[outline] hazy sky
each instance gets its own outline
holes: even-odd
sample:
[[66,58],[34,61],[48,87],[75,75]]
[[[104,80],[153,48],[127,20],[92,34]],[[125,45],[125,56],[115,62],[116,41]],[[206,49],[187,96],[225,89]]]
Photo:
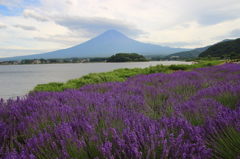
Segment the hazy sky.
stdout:
[[240,0],[216,0],[212,1],[208,0],[0,0],[0,57],[5,57],[25,55],[40,53],[71,47],[84,42],[110,29],[115,29],[129,37],[138,41],[172,47],[193,48],[200,47],[215,43],[227,38],[234,39],[240,37]]

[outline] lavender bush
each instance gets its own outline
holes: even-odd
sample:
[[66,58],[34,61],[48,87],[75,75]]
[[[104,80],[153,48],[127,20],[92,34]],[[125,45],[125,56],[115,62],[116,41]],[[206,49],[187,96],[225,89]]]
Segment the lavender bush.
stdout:
[[124,82],[109,82],[98,84],[92,84],[82,87],[78,90],[70,89],[60,92],[36,92],[15,100],[9,99],[5,101],[1,98],[0,103],[0,158],[17,158],[21,159],[50,158],[91,158],[96,159],[107,158],[111,159],[120,158],[202,158],[240,158],[240,65],[233,64],[194,69],[195,70],[187,72],[183,71],[177,71],[171,74],[158,73],[146,75],[139,75],[129,78]]

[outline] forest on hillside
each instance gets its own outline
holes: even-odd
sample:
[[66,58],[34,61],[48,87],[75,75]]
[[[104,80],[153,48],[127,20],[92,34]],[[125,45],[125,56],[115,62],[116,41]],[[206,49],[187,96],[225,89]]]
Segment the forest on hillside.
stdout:
[[107,59],[107,62],[121,62],[136,61],[148,61],[148,59],[147,59],[143,56],[136,53],[116,53],[118,54],[114,55]]
[[240,38],[237,38],[239,39],[223,42],[219,43],[212,46],[205,51],[204,51],[201,53],[200,53],[199,57],[205,57],[209,56],[214,57],[231,57],[231,59],[236,58],[240,58]]

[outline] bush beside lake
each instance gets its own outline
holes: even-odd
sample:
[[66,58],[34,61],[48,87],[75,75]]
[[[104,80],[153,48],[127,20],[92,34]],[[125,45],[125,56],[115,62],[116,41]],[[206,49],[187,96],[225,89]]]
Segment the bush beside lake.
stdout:
[[225,64],[225,65],[196,68],[191,71],[176,71],[170,74],[160,73],[134,75],[121,82],[108,82],[83,86],[79,89],[68,89],[62,92],[35,92],[30,94],[25,98],[14,100],[0,101],[0,158],[205,158],[236,158],[240,157],[240,131],[239,127],[240,119],[240,65],[236,64]]

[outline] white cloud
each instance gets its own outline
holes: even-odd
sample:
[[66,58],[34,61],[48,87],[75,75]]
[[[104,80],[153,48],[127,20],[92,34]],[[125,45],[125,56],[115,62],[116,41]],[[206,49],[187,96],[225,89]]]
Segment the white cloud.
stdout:
[[48,16],[41,15],[37,13],[33,10],[25,9],[23,12],[23,16],[26,18],[32,18],[37,20],[38,21],[47,22],[45,21],[50,21],[50,18],[46,17]]
[[230,31],[229,35],[233,37],[236,37],[240,38],[240,27],[239,29],[235,29],[231,31]]
[[5,0],[0,0],[0,4],[4,4]]
[[73,46],[78,44],[87,40],[88,39],[81,38],[75,34],[71,32],[69,32],[65,34],[57,34],[53,35],[41,36],[34,37],[34,39],[42,42],[48,42],[61,43],[62,45],[69,46]]
[[212,9],[206,12],[200,13],[202,14],[197,17],[197,22],[201,25],[205,26],[208,25],[214,25],[227,21],[231,21],[239,18],[238,13],[239,11],[236,12],[234,9],[230,10],[224,9],[218,9],[212,8]]
[[123,20],[113,19],[101,17],[90,17],[70,16],[57,16],[53,19],[56,23],[56,24],[67,27],[69,30],[77,32],[77,33],[83,37],[92,37],[102,33],[108,30],[113,29],[117,30],[123,33],[128,35],[128,36],[136,38],[143,34],[147,34],[143,30],[139,29],[136,25]]
[[70,4],[70,5],[74,3],[70,0],[69,0],[64,1],[68,4]]
[[0,48],[1,51],[0,58],[4,58],[18,56],[28,55],[33,54],[37,54],[51,51],[53,50],[49,50],[41,49],[43,50],[34,49],[30,49],[20,48],[12,49]]
[[17,24],[13,25],[11,25],[17,28],[22,28],[23,30],[32,31],[37,31],[37,29],[33,26],[28,26]]
[[196,39],[196,41],[178,41],[173,42],[175,41],[169,42],[155,43],[155,44],[163,46],[173,47],[176,48],[184,46],[188,46],[184,48],[194,48],[192,47],[196,48],[193,46],[202,45],[202,41],[199,40],[198,42],[197,40],[199,39]]
[[8,27],[6,25],[0,22],[0,29],[6,29]]
[[0,0],[0,4],[5,5],[7,5],[9,7],[16,7],[20,4],[23,3],[23,0],[10,0],[12,1],[8,0]]
[[[48,50],[52,51],[60,49],[64,49],[72,46],[76,44],[76,42],[72,43],[65,41],[66,44],[63,45],[63,42],[59,42],[41,41],[35,39],[34,37],[48,37],[53,36],[59,34],[65,34],[69,31],[66,28],[59,25],[57,25],[52,21],[44,22],[37,21],[34,19],[25,18],[22,16],[6,16],[1,17],[0,15],[1,22],[8,26],[8,28],[6,29],[0,29],[0,36],[1,34],[0,43],[0,48],[4,48],[6,53],[8,49],[10,54],[11,51],[13,55],[15,52],[17,56],[19,56],[23,53],[24,53],[24,49],[37,50]],[[39,31],[32,31],[28,33],[24,30],[21,28],[17,28],[12,25],[17,25],[15,24],[20,24],[26,26],[30,26],[34,27]],[[80,39],[77,44],[85,41],[88,39]],[[30,51],[29,51],[24,54],[24,55],[31,54],[35,53]],[[11,49],[19,50],[23,50],[23,51],[19,51],[19,53],[16,51],[12,51]],[[46,51],[39,51],[40,53],[44,53]],[[1,50],[0,53],[0,57],[2,53],[2,51]]]

